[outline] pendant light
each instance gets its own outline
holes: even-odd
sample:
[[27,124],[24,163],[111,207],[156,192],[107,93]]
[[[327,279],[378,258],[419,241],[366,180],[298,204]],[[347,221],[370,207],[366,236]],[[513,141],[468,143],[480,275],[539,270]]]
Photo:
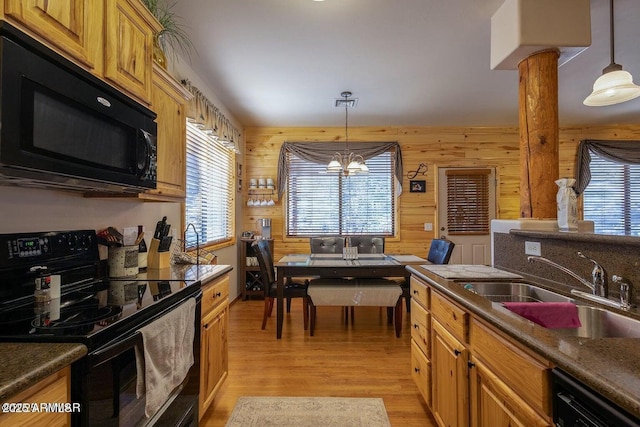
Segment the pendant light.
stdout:
[[611,62],[607,67],[603,69],[603,75],[596,80],[593,86],[593,92],[583,101],[584,105],[591,106],[606,106],[625,102],[640,96],[640,86],[634,84],[630,73],[622,70],[622,66],[615,63],[614,56],[614,19],[613,0],[610,0],[610,44]]
[[345,150],[343,154],[336,152],[332,159],[326,167],[326,172],[337,172],[342,173],[346,176],[362,173],[368,173],[369,170],[362,156],[349,151],[348,140],[348,109],[349,105],[355,106],[355,100],[350,98],[352,94],[350,91],[345,91],[341,93],[342,100],[336,100],[336,107],[340,103],[345,106]]

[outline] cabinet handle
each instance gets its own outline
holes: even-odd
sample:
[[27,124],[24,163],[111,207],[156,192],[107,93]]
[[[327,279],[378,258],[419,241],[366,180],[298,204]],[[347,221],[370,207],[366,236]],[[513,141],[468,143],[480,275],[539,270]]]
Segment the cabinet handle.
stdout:
[[221,292],[219,292],[215,294],[214,293],[213,298],[219,297],[221,296]]
[[415,369],[414,367],[414,371],[417,373],[421,372],[420,371],[420,369],[416,367]]
[[418,324],[414,324],[413,326],[416,330],[417,328],[418,330],[419,326]]
[[418,295],[419,293],[419,291],[415,290],[413,292],[414,295]]
[[203,327],[205,329],[209,328],[208,327],[208,323],[206,324],[204,324]]
[[474,363],[470,361],[468,361],[468,367],[471,368],[475,367],[476,366],[475,363]]
[[457,357],[458,356],[461,354],[461,351],[457,349],[454,349],[454,353]]

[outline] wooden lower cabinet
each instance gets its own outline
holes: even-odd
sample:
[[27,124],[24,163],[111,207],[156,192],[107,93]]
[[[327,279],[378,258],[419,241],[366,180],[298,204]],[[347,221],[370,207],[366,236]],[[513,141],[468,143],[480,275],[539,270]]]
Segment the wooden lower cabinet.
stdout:
[[435,318],[432,323],[432,412],[437,423],[442,427],[457,426],[467,426],[469,417],[469,406],[468,365],[469,356],[464,344],[459,341],[442,326]]
[[554,425],[546,418],[542,417],[501,380],[499,375],[495,373],[480,360],[472,356],[472,367],[469,372],[471,411],[471,427],[541,427]]
[[551,387],[550,373],[552,366],[548,361],[519,344],[483,320],[478,318],[424,281],[411,277],[411,290],[426,297],[418,302],[412,299],[412,377],[432,412],[438,427],[533,427],[552,426]]
[[227,274],[203,286],[202,318],[201,323],[200,378],[199,417],[200,419],[214,400],[216,394],[228,375],[228,321],[229,305],[228,300],[229,278]]
[[[70,369],[68,366],[47,377],[13,397],[9,399],[6,403],[11,403],[26,402],[38,404],[43,403],[62,403],[66,404],[71,402],[70,395]],[[61,427],[70,425],[70,412],[25,412],[21,413],[13,412],[7,412],[5,413],[0,413],[0,425],[5,426],[19,427],[24,426],[38,426]]]

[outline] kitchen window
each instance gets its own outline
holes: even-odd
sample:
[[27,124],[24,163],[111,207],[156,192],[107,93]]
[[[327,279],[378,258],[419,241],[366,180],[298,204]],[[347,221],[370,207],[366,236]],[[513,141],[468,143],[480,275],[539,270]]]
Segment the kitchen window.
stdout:
[[[199,129],[197,125],[187,122],[187,153],[186,174],[187,188],[185,214],[186,223],[193,223],[199,235],[200,245],[207,245],[223,243],[233,239],[234,231],[234,207],[235,153],[219,141],[209,137],[205,132]],[[196,236],[192,233],[186,233],[187,247],[195,248],[196,244]]]
[[589,167],[591,176],[589,183],[583,193],[583,219],[594,221],[595,232],[605,234],[640,236],[640,165],[623,164],[614,162],[592,155]]
[[286,234],[291,237],[307,237],[321,235],[352,235],[357,234],[387,236],[394,236],[396,231],[396,194],[395,190],[396,150],[390,149],[366,160],[370,173],[345,176],[340,173],[326,173],[326,163],[318,163],[303,159],[292,152],[287,153],[285,159],[288,172],[286,176],[287,183],[286,216]]

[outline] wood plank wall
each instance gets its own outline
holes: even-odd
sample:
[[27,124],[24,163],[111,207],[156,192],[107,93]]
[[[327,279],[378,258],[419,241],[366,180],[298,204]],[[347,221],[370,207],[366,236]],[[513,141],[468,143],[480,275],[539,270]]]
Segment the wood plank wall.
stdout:
[[[517,127],[412,127],[408,128],[392,127],[349,127],[349,142],[354,144],[358,141],[399,141],[402,150],[404,169],[403,192],[399,199],[399,237],[386,240],[386,253],[413,253],[425,256],[431,240],[437,236],[437,212],[435,186],[438,167],[495,167],[497,179],[497,217],[501,219],[519,219],[519,135]],[[242,193],[243,213],[239,231],[258,231],[257,219],[271,217],[276,259],[287,253],[308,253],[308,239],[297,239],[285,238],[283,227],[284,222],[283,201],[278,199],[273,207],[247,207],[249,178],[272,178],[276,181],[279,150],[283,142],[341,141],[344,137],[344,128],[320,128],[307,127],[303,128],[245,128],[244,176]],[[593,139],[640,140],[640,124],[597,127],[580,126],[561,128],[559,149],[560,167],[560,177],[573,177],[576,148],[581,139]],[[407,172],[417,169],[420,162],[428,165],[426,176],[414,179],[426,179],[426,193],[409,193]],[[425,232],[422,225],[427,222],[434,223],[434,231]]]

